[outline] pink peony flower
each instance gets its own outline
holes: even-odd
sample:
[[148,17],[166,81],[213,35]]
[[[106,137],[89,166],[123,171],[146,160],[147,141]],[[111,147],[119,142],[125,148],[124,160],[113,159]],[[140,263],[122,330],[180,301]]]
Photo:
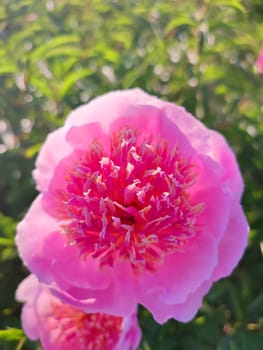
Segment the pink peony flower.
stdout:
[[26,265],[42,282],[48,284],[56,296],[69,303],[86,311],[102,312],[119,315],[130,315],[141,302],[161,324],[171,317],[186,322],[194,316],[213,282],[230,274],[240,260],[247,242],[248,226],[240,202],[243,186],[241,175],[234,155],[223,137],[215,131],[209,130],[183,108],[156,98],[138,89],[108,93],[78,108],[70,114],[64,126],[49,135],[37,159],[34,175],[40,194],[32,205],[23,221],[19,224],[16,240],[20,254]]
[[32,340],[36,340],[40,339],[42,345],[45,350],[133,350],[137,349],[140,341],[141,333],[135,314],[127,317],[126,318],[99,313],[86,313],[69,305],[63,303],[51,294],[47,286],[38,282],[36,276],[30,275],[20,284],[15,295],[17,300],[25,303],[22,310],[22,323],[26,334]]
[[263,50],[262,48],[259,54],[259,56],[256,62],[256,66],[259,73],[263,74]]

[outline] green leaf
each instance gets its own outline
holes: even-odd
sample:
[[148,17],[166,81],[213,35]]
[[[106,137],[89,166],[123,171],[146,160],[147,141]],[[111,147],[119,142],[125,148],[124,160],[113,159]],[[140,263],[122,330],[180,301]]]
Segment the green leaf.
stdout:
[[26,158],[31,158],[33,157],[39,152],[42,145],[42,143],[37,143],[30,147],[25,150],[24,153]]
[[19,340],[26,336],[24,334],[24,333],[22,329],[15,328],[11,328],[4,330],[0,330],[0,340],[9,341]]
[[50,81],[46,78],[42,76],[40,77],[35,74],[36,75],[31,76],[30,79],[30,83],[44,96],[49,99],[52,100],[54,96],[54,86],[53,88],[54,83],[54,81],[52,85],[52,81],[50,84]]
[[68,91],[77,81],[90,75],[94,73],[88,68],[85,69],[82,69],[77,71],[73,71],[67,75],[63,81],[62,80],[62,84],[61,88],[58,93],[60,98],[62,99],[67,93]]
[[166,26],[165,29],[165,33],[167,34],[171,31],[183,25],[194,26],[195,23],[189,16],[183,15],[173,18]]
[[34,61],[36,61],[44,59],[50,52],[53,49],[63,45],[73,43],[77,43],[79,42],[79,38],[77,35],[73,34],[70,34],[66,35],[62,35],[55,37],[52,39],[41,45],[31,52],[30,58]]
[[15,233],[17,222],[12,218],[3,214],[0,211],[0,235],[8,238],[2,238],[3,240],[6,239],[9,241],[13,240],[13,238]]
[[52,58],[69,57],[76,57],[81,58],[79,57],[84,56],[82,50],[74,46],[66,45],[68,46],[62,46],[51,49],[50,51],[45,54],[45,58],[48,59]]
[[6,238],[4,238],[0,237],[0,246],[12,246],[14,245],[14,241],[10,239]]
[[244,6],[241,2],[240,0],[210,0],[212,5],[216,6],[215,5],[228,7],[232,7],[237,9],[243,13],[247,12],[246,11],[246,8]]
[[0,6],[0,19],[5,19],[6,15],[6,11],[5,6]]
[[16,72],[17,67],[16,66],[14,63],[8,62],[6,61],[5,63],[0,65],[0,75],[3,74],[13,73]]

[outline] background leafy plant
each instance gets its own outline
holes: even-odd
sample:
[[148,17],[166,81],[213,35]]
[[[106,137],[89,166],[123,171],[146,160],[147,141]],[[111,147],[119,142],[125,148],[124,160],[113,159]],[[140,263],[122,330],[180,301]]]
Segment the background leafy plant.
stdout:
[[262,240],[263,220],[261,212],[263,201],[262,181],[263,165],[263,76],[256,73],[254,65],[263,41],[263,6],[261,0],[121,0],[37,0],[1,0],[0,7],[0,189],[1,196],[0,207],[0,348],[4,350],[40,349],[40,345],[27,340],[20,326],[20,306],[14,300],[14,293],[17,285],[27,273],[18,257],[14,243],[15,228],[17,223],[23,216],[36,194],[31,174],[36,156],[47,133],[61,125],[70,110],[96,96],[110,90],[129,88],[138,86],[160,97],[183,105],[207,125],[222,132],[236,152],[246,184],[243,204],[251,226],[250,241],[246,253],[239,266],[231,277],[217,283],[204,300],[203,306],[195,319],[186,325],[172,320],[161,326],[156,324],[146,310],[140,307],[140,321],[143,331],[142,350],[193,350],[261,350],[263,341],[263,271],[260,244]]

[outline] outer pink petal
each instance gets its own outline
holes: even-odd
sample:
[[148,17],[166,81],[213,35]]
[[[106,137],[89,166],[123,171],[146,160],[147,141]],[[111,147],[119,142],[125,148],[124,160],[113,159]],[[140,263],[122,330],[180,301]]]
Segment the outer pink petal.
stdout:
[[213,276],[213,280],[215,281],[232,273],[233,269],[235,268],[242,256],[246,247],[248,239],[248,233],[249,227],[246,219],[244,213],[240,204],[234,204],[232,210],[230,218],[222,239],[219,245],[219,261],[216,269]]
[[67,134],[66,138],[67,142],[71,145],[73,149],[76,149],[84,151],[88,150],[92,142],[96,141],[100,143],[103,147],[105,151],[110,151],[110,137],[103,132],[100,122],[94,122],[80,126],[72,126]]
[[156,303],[156,299],[159,299],[159,294],[157,290],[156,293],[152,293],[146,300],[144,304],[148,309],[152,311],[153,316],[157,322],[162,324],[172,317],[179,321],[183,322],[187,322],[191,320],[195,315],[200,307],[202,303],[203,296],[207,293],[212,283],[211,281],[204,281],[200,287],[193,292],[189,294],[187,298],[183,303],[177,304]]
[[217,241],[219,241],[223,235],[227,225],[229,218],[231,210],[231,198],[229,193],[223,189],[224,187],[215,181],[214,186],[211,185],[206,188],[201,190],[193,195],[193,200],[198,203],[203,203],[204,207],[200,214],[198,215],[197,220],[197,226],[199,227],[200,233],[196,233],[202,235],[204,230],[209,237],[213,237]]
[[243,191],[243,182],[235,156],[223,136],[218,133],[217,132],[207,128],[189,113],[182,108],[170,103],[166,103],[164,109],[166,116],[172,120],[187,138],[196,151],[210,157],[223,167],[222,181],[228,181],[231,191],[236,199],[239,200]]
[[25,265],[43,281],[48,281],[52,279],[50,274],[52,261],[46,257],[43,251],[44,243],[45,239],[53,232],[58,230],[57,222],[49,216],[43,211],[41,202],[42,200],[42,195],[39,195],[32,204],[27,214],[21,223],[17,227],[16,243],[18,248],[19,253]]
[[36,167],[33,172],[33,176],[35,180],[39,191],[44,191],[47,187],[52,176],[56,166],[59,161],[72,151],[71,147],[66,141],[65,137],[68,130],[66,127],[62,127],[53,132],[49,134],[44,144],[43,145],[36,161]]
[[154,106],[160,106],[163,102],[155,97],[151,96],[139,89],[135,89],[129,90],[111,92],[96,98],[87,104],[83,105],[71,112],[66,122],[65,126],[49,134],[40,152],[36,162],[36,168],[33,172],[33,176],[37,184],[38,191],[44,191],[47,187],[55,169],[59,161],[71,153],[72,149],[70,145],[66,140],[66,136],[71,126],[80,126],[91,123],[100,123],[104,132],[108,132],[111,122],[117,118],[128,108],[133,105],[145,103]]
[[222,178],[222,182],[229,184],[229,189],[230,189],[234,199],[239,202],[243,191],[244,186],[243,182],[236,158],[223,136],[218,133],[214,131],[210,130],[211,138],[211,146],[213,149],[213,158],[221,164],[223,165],[224,169],[224,173]]
[[184,302],[190,293],[195,291],[204,280],[209,280],[212,276],[214,270],[218,263],[218,245],[226,228],[230,213],[230,201],[229,194],[224,192],[216,180],[214,180],[214,184],[204,190],[197,192],[194,197],[195,202],[204,202],[204,208],[202,213],[197,217],[197,226],[199,229],[191,243],[181,252],[177,251],[165,257],[164,262],[154,274],[150,273],[146,273],[139,277],[139,297],[143,304],[146,297],[147,300],[147,291],[153,289],[159,289],[160,297],[167,303],[180,303]]
[[[152,313],[157,322],[163,323],[172,317],[182,322],[187,322],[192,319],[201,305],[203,296],[207,293],[211,286],[213,281],[215,281],[230,274],[238,263],[243,253],[247,243],[248,235],[248,225],[241,206],[237,203],[234,207],[231,213],[230,219],[223,237],[219,245],[219,251],[218,264],[209,280],[203,282],[201,286],[188,295],[187,299],[182,303],[170,304],[164,293],[162,297],[161,291],[157,289],[152,291],[143,303]],[[160,302],[161,303],[155,302],[159,298]],[[161,304],[162,299],[164,304]]]
[[75,163],[77,163],[79,159],[80,155],[80,151],[76,150],[71,153],[71,154],[59,161],[59,162],[53,172],[53,176],[50,180],[48,188],[43,194],[42,204],[45,211],[50,215],[57,219],[59,219],[58,209],[61,207],[61,201],[63,200],[58,196],[58,192],[66,190],[67,184],[66,180],[66,176],[69,170],[70,169],[74,168]]
[[193,149],[185,136],[181,132],[179,128],[170,120],[165,117],[163,110],[150,105],[145,104],[137,104],[134,106],[128,106],[126,110],[123,111],[119,118],[113,121],[111,125],[111,131],[113,132],[123,127],[127,126],[132,127],[138,130],[139,141],[144,142],[145,137],[153,136],[153,141],[158,142],[161,136],[163,140],[164,139],[168,141],[168,145],[172,151],[175,146],[179,146],[180,151],[182,156],[188,157],[193,154]]
[[59,227],[56,221],[45,212],[42,207],[42,195],[39,195],[33,203],[26,216],[22,222],[18,225],[17,232],[16,241],[19,253],[25,264],[31,271],[37,275],[41,282],[50,283],[55,280],[68,288],[69,287],[91,287],[100,289],[108,286],[111,280],[112,269],[101,271],[98,275],[96,272],[99,268],[96,260],[90,259],[86,260],[80,259],[77,248],[76,247],[66,246],[66,237],[61,233],[59,233]]
[[50,287],[53,294],[63,301],[81,309],[87,312],[100,312],[122,316],[131,315],[136,309],[138,300],[137,300],[134,277],[128,263],[124,262],[120,262],[114,269],[114,279],[112,279],[112,283],[104,289],[75,288],[74,286],[65,290],[54,284]]
[[33,302],[34,299],[38,292],[39,287],[39,283],[37,278],[35,275],[31,274],[22,281],[19,285],[16,291],[15,297],[17,301],[22,302]]
[[[60,286],[73,291],[81,287],[89,295],[89,288],[96,289],[103,305],[107,302],[107,295],[109,287],[113,282],[113,271],[110,269],[101,270],[98,265],[96,260],[90,259],[85,261],[80,258],[76,247],[65,246],[65,237],[58,232],[57,222],[43,211],[41,203],[41,195],[33,203],[24,220],[19,224],[16,239],[19,252],[24,262],[29,269],[38,276],[41,281],[48,284],[56,281]],[[115,303],[121,309],[127,310],[134,309],[136,303],[135,299],[132,274],[129,270],[129,266],[125,264],[120,264],[114,270],[114,275],[116,279],[116,286],[112,287],[110,292]],[[123,290],[129,295],[130,301],[123,298],[119,298],[119,294]],[[114,315],[112,306],[108,307]]]
[[140,342],[141,336],[141,332],[136,314],[134,314],[124,319],[123,324],[122,326],[123,330],[121,337],[117,345],[115,350],[136,350],[138,347]]
[[[207,293],[213,281],[215,281],[230,274],[238,263],[244,251],[248,237],[248,225],[240,204],[234,206],[224,234],[219,246],[219,252],[218,261],[216,267],[212,273],[197,289],[192,291],[184,302],[180,303],[164,288],[158,287],[152,289],[143,300],[142,304],[151,311],[157,322],[163,323],[172,317],[183,322],[187,322],[193,318],[198,309],[201,305],[203,296]],[[181,275],[185,278],[182,282],[183,285],[189,278],[182,270]],[[167,278],[172,275],[173,271],[167,270]],[[191,265],[195,271],[195,265],[191,264]],[[200,249],[200,256],[202,256],[202,252]],[[178,271],[174,271],[176,274],[177,277]],[[180,266],[184,267],[183,262]]]
[[257,67],[258,71],[258,72],[262,74],[263,72],[263,50],[262,48],[259,54],[259,56],[256,62]]
[[60,233],[56,232],[47,238],[44,244],[44,254],[53,260],[53,268],[54,280],[61,286],[66,289],[71,287],[82,288],[88,288],[105,289],[111,283],[113,272],[111,268],[107,268],[101,269],[99,266],[98,261],[90,257],[86,259],[80,257],[77,247],[73,246],[65,246],[65,237]]
[[21,317],[22,322],[22,326],[30,340],[38,340],[40,335],[39,332],[38,322],[39,322],[35,307],[31,304],[32,305],[25,305],[22,310]]
[[50,350],[71,350],[67,346],[67,344],[61,344],[54,340],[56,335],[60,331],[57,329],[51,329],[50,327],[48,317],[54,318],[54,309],[55,305],[58,301],[53,297],[46,285],[41,284],[41,293],[39,293],[37,300],[36,298],[36,303],[35,307],[39,316],[39,321],[38,325],[40,332],[40,339],[43,349]]
[[[41,282],[48,283],[55,281],[65,288],[77,287],[102,289],[107,287],[111,281],[112,277],[112,269],[106,269],[97,273],[99,267],[97,261],[93,259],[84,260],[80,258],[76,247],[66,246],[65,236],[59,232],[56,226],[52,227],[53,219],[42,212],[41,203],[36,203],[29,212],[21,229],[18,230],[17,243],[20,254],[24,259],[24,261],[31,271],[37,274]],[[43,217],[44,223],[38,219]],[[37,232],[37,234],[32,234],[32,232]]]
[[83,105],[71,112],[71,113],[66,121],[66,125],[71,126],[78,126],[89,123],[94,122],[100,122],[105,133],[107,133],[113,120],[123,115],[124,112],[131,106],[145,104],[153,106],[159,107],[164,103],[155,97],[151,96],[140,89],[137,88],[128,90],[116,91],[105,94],[94,99],[87,104]]
[[35,304],[35,298],[39,291],[39,284],[36,277],[34,275],[30,275],[21,282],[17,289],[16,294],[16,300],[20,302],[26,302],[27,304],[23,307],[21,316],[23,328],[28,336],[31,340],[36,340],[40,337],[38,324],[39,320],[38,315],[36,311]]
[[[210,279],[217,264],[217,244],[215,240],[207,235],[207,236],[198,237],[195,242],[183,253],[178,252],[167,256],[161,268],[154,274],[146,273],[140,278],[139,295],[139,302],[141,303],[152,312],[154,317],[159,317],[155,314],[155,310],[161,308],[163,304],[179,304],[184,302],[188,298],[189,294],[193,292],[201,285],[203,281]],[[155,306],[152,310],[148,304],[148,300],[155,300]]]

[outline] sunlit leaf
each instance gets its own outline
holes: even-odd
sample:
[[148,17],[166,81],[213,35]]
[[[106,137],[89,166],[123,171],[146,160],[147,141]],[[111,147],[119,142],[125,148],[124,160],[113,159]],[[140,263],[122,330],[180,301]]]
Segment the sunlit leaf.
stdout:
[[235,8],[239,10],[243,13],[247,12],[244,6],[241,1],[242,0],[212,0],[211,3],[211,5],[217,5],[222,6],[231,7]]
[[167,35],[170,31],[174,30],[180,26],[185,25],[192,26],[195,24],[194,20],[189,17],[185,15],[182,15],[174,18],[166,25],[165,30],[165,31]]
[[79,38],[77,35],[73,34],[70,34],[66,35],[62,35],[52,38],[46,42],[31,52],[33,53],[30,54],[30,58],[35,61],[36,60],[41,60],[43,59],[49,54],[50,50],[51,50],[60,46],[72,43],[77,43],[79,42]]
[[62,83],[62,86],[60,90],[59,89],[59,94],[60,98],[62,98],[66,95],[68,91],[77,81],[86,77],[92,74],[93,72],[88,68],[84,69],[82,69],[77,71],[73,71],[66,76]]
[[0,237],[0,247],[3,246],[13,246],[14,244],[13,240],[5,238]]
[[0,74],[5,74],[12,73],[16,72],[16,65],[12,63],[6,62],[5,63],[0,65]]
[[24,333],[23,330],[15,328],[11,328],[4,330],[0,330],[0,340],[4,340],[8,341],[19,340],[24,337]]

